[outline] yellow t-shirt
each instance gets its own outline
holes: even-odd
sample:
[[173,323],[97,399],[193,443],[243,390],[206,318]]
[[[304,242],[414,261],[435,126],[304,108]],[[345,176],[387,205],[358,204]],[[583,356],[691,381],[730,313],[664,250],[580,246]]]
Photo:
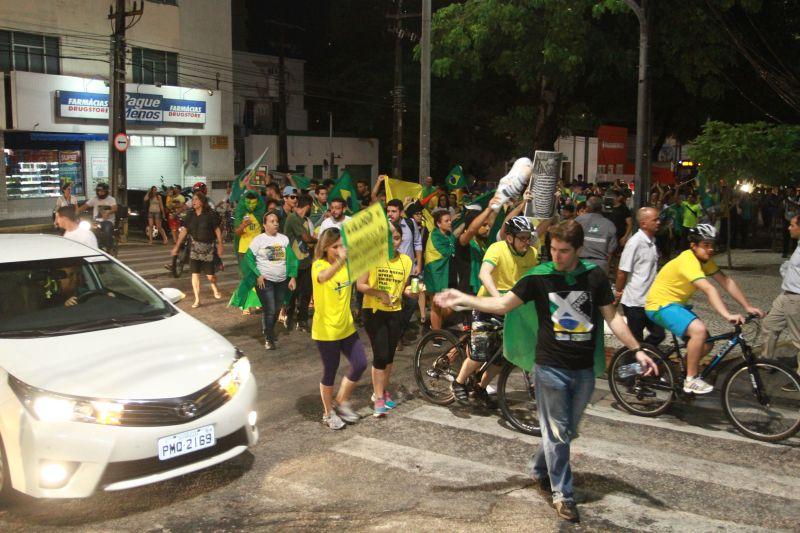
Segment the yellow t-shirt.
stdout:
[[258,235],[262,233],[262,227],[256,216],[251,213],[249,216],[249,224],[245,227],[243,232],[239,239],[238,253],[246,253],[252,240]]
[[372,288],[389,293],[392,299],[392,305],[386,307],[380,299],[367,294],[364,295],[363,308],[391,312],[400,311],[402,307],[402,294],[411,272],[412,262],[406,254],[400,254],[396,257],[383,265],[370,269],[368,283]]
[[311,270],[315,310],[312,323],[311,336],[313,340],[328,341],[341,340],[350,336],[355,332],[350,306],[351,298],[351,284],[348,278],[347,269],[343,267],[330,279],[323,284],[318,281],[319,274],[332,266],[326,259],[320,259],[313,262]]
[[691,250],[686,250],[666,264],[658,273],[651,287],[646,296],[645,310],[655,311],[664,306],[675,303],[686,304],[696,290],[693,282],[699,279],[703,279],[714,274],[719,271],[719,267],[711,259],[703,265]]
[[[504,293],[511,289],[529,269],[539,264],[538,253],[533,247],[529,247],[527,252],[523,255],[519,255],[512,251],[507,242],[504,240],[493,243],[486,251],[483,258],[483,262],[487,262],[495,266],[491,275],[496,287],[499,292]],[[485,286],[480,287],[477,296],[481,297],[490,295]]]

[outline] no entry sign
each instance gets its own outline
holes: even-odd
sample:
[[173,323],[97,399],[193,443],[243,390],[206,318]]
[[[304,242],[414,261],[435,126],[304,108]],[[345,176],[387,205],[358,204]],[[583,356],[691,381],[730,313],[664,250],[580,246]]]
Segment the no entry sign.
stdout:
[[129,143],[129,137],[123,132],[115,134],[113,142],[115,149],[120,152],[124,152],[128,149]]

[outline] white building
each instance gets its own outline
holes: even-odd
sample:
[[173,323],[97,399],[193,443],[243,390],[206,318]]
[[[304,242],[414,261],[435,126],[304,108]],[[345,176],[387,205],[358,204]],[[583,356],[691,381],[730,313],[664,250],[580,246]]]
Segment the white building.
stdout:
[[[287,102],[287,164],[294,173],[322,179],[332,174],[337,177],[346,169],[354,179],[363,179],[374,182],[378,175],[379,143],[377,138],[359,138],[308,131],[308,115],[304,105],[304,61],[286,57],[285,62]],[[269,146],[268,165],[271,169],[277,168],[278,150],[278,108],[279,57],[234,51],[234,107],[237,159],[237,168],[241,168],[257,157]],[[331,151],[334,155],[333,168],[328,167]]]
[[[6,83],[0,85],[0,147],[3,151],[5,164],[0,166],[0,220],[37,218],[50,215],[62,181],[70,179],[78,196],[93,195],[94,185],[109,178],[107,105],[110,39],[109,0],[0,0],[0,71]],[[130,147],[127,151],[128,189],[145,189],[162,183],[187,185],[202,179],[209,183],[231,179],[234,171],[232,61],[230,0],[146,0],[142,18],[126,33],[127,112]]]

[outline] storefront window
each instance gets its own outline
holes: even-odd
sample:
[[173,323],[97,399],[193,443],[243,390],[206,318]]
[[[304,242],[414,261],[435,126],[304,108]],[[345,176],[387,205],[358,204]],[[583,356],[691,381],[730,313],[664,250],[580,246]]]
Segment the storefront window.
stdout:
[[7,195],[10,200],[17,199],[59,197],[61,183],[69,181],[73,184],[73,193],[79,195],[84,194],[84,186],[82,162],[82,154],[80,150],[57,149],[27,149],[5,148],[4,153]]

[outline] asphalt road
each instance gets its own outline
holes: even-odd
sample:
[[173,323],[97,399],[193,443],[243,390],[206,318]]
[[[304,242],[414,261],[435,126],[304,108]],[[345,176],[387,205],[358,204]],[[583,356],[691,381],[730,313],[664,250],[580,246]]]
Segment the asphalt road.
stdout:
[[[353,398],[356,407],[367,415],[361,422],[337,433],[322,426],[318,384],[321,371],[317,351],[307,334],[281,332],[277,351],[264,352],[260,335],[260,315],[245,316],[224,304],[236,284],[235,266],[220,276],[225,299],[214,300],[206,284],[202,307],[190,310],[191,296],[178,305],[218,331],[248,354],[259,385],[260,442],[247,453],[208,470],[147,487],[116,493],[99,493],[87,500],[41,501],[20,497],[0,512],[0,531],[169,531],[304,530],[407,531],[561,531],[771,531],[800,529],[800,439],[769,446],[744,438],[730,427],[719,407],[718,394],[690,405],[678,405],[657,420],[634,417],[617,410],[604,382],[600,380],[573,448],[573,465],[582,524],[575,526],[562,523],[526,478],[525,466],[539,439],[509,430],[497,414],[476,408],[442,408],[419,399],[411,372],[411,348],[397,356],[395,382],[405,400],[383,420],[369,417],[371,385],[367,376]],[[161,266],[167,257],[163,246],[129,245],[123,248],[121,258],[159,287],[173,286],[190,293],[188,275],[174,281]],[[779,288],[778,259],[753,255],[741,260],[756,267],[735,274],[758,304],[767,307]]]

